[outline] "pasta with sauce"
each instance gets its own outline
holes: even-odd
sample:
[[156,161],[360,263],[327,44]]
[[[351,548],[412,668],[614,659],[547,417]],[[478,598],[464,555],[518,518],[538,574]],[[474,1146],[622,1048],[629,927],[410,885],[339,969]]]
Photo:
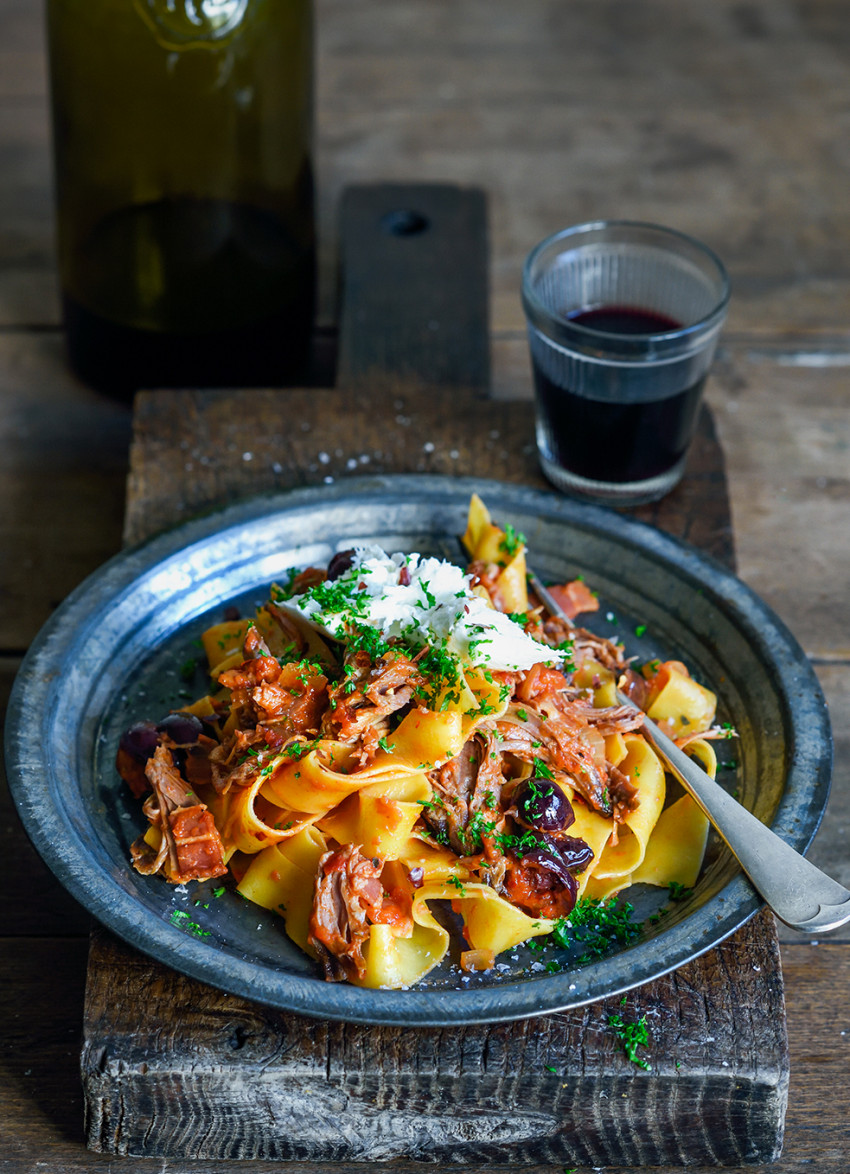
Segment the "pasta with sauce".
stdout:
[[[646,712],[714,774],[715,698],[677,661],[632,668],[620,645],[546,614],[527,594],[524,539],[509,527],[495,526],[481,500],[473,496],[463,541],[471,559],[466,572],[444,561],[366,547],[336,554],[327,568],[301,571],[252,616],[216,624],[202,635],[213,686],[209,694],[157,724],[140,722],[124,734],[116,756],[119,773],[143,803],[149,830],[131,846],[134,868],[176,884],[234,875],[241,896],[280,915],[288,937],[320,963],[326,978],[386,989],[411,986],[442,960],[450,948],[450,933],[434,916],[433,902],[450,901],[463,926],[463,966],[487,970],[500,952],[549,932],[582,896],[604,899],[636,883],[693,886],[702,862],[708,822],[688,795],[666,804],[665,769],[640,730]],[[597,609],[596,597],[578,580],[556,590],[568,616]],[[618,683],[635,705],[618,704]]]

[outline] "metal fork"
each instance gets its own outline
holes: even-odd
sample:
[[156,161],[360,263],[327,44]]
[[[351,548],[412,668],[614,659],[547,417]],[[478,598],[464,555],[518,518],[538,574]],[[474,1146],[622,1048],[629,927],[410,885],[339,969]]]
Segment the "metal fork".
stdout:
[[[830,932],[850,921],[850,892],[804,858],[733,798],[651,721],[644,715],[643,731],[672,772],[692,796],[724,840],[757,890],[779,919],[792,928],[809,934]],[[559,616],[571,627],[575,626],[533,572],[529,572],[529,580],[535,593],[551,614]],[[638,709],[630,699],[618,689],[619,703]]]

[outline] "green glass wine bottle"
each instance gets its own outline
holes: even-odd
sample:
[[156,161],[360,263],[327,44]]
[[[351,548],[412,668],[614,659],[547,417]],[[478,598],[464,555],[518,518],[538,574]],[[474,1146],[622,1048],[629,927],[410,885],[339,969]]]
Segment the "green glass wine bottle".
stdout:
[[303,374],[314,310],[315,264],[312,149],[313,43],[311,0],[47,0],[60,281],[71,366],[83,380],[104,391],[126,396],[139,387],[283,385]]

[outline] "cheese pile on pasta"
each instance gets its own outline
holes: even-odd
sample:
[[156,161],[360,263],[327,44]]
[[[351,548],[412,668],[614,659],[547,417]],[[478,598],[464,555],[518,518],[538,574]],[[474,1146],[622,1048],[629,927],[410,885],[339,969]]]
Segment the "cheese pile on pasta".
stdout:
[[[640,731],[645,711],[714,774],[715,697],[675,661],[632,669],[621,647],[528,602],[523,537],[493,524],[481,500],[473,496],[464,541],[471,560],[466,573],[446,562],[367,548],[338,553],[325,569],[307,568],[250,617],[217,623],[202,635],[214,687],[210,694],[157,723],[139,723],[124,734],[116,757],[119,772],[143,803],[149,830],[132,845],[133,866],[175,884],[233,875],[241,896],[280,915],[287,935],[322,965],[326,979],[394,989],[413,985],[446,956],[451,934],[435,917],[432,902],[449,901],[463,924],[461,962],[466,969],[490,969],[499,953],[550,931],[582,895],[604,899],[638,882],[692,887],[701,865],[708,830],[705,818],[687,794],[665,805],[665,769]],[[597,608],[597,600],[580,580],[555,590],[569,617]],[[635,704],[617,704],[617,683]]]

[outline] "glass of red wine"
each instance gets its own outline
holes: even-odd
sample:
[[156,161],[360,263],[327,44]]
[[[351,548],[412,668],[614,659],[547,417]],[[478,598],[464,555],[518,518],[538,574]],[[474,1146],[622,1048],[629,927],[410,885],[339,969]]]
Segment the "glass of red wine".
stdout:
[[703,388],[728,307],[729,281],[723,264],[711,249],[685,234],[657,225],[625,221],[599,221],[568,228],[542,241],[530,254],[524,267],[522,288],[536,393],[538,451],[544,474],[559,489],[574,496],[613,506],[632,506],[660,499],[680,480],[698,416]]

